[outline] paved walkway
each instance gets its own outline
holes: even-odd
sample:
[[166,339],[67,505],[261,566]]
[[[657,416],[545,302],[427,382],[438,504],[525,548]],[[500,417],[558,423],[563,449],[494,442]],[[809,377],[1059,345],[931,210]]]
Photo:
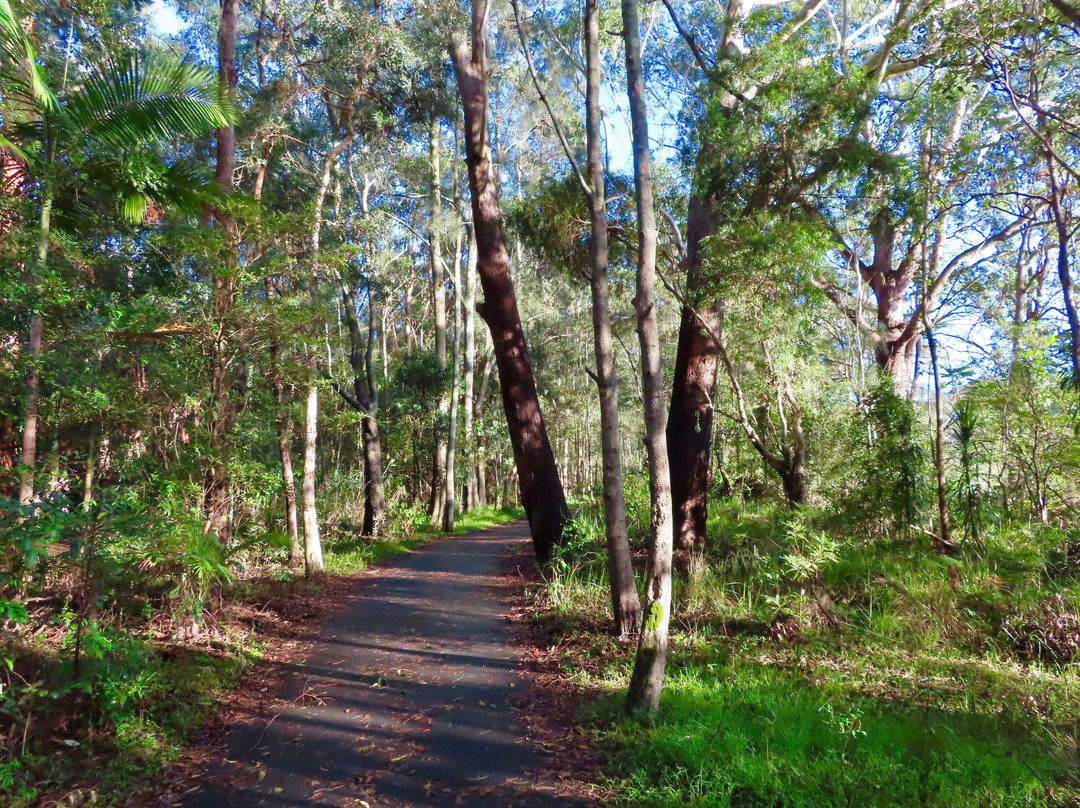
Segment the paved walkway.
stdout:
[[583,803],[556,797],[536,775],[544,760],[524,737],[510,704],[528,688],[529,680],[517,669],[509,624],[500,617],[499,560],[509,545],[528,539],[528,524],[520,522],[435,542],[381,566],[379,573],[362,582],[348,607],[324,627],[319,651],[290,673],[281,703],[258,723],[234,727],[227,736],[227,762],[208,776],[206,788],[183,801],[184,808],[279,808],[305,806],[392,806],[489,808],[578,807]]

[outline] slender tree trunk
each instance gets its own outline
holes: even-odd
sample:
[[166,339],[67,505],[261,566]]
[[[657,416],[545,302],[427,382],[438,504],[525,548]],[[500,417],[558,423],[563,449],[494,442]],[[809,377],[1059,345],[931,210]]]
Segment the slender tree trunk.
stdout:
[[26,387],[27,391],[19,475],[19,502],[23,505],[29,505],[34,499],[34,478],[36,465],[38,422],[40,402],[40,366],[43,338],[43,315],[34,313],[31,320],[29,345],[30,369],[27,375]]
[[93,491],[95,479],[95,473],[98,444],[94,428],[92,429],[88,444],[88,450],[83,483],[82,505],[84,511],[89,511],[93,498]]
[[645,445],[649,469],[651,514],[649,565],[646,579],[644,616],[637,653],[625,704],[627,712],[652,711],[658,709],[666,663],[672,591],[672,523],[670,479],[663,407],[664,388],[661,374],[655,288],[656,230],[644,85],[641,61],[640,28],[637,0],[622,0],[622,13],[632,134],[638,227],[637,291],[634,300],[641,349],[642,383],[645,417]]
[[[30,359],[30,368],[27,375],[26,387],[27,391],[19,475],[19,501],[21,505],[27,505],[34,500],[34,479],[36,464],[39,412],[40,404],[40,364],[42,356],[44,321],[41,311],[41,300],[35,300],[35,311],[31,318],[28,350]],[[52,195],[46,187],[39,222],[37,260],[31,280],[36,296],[40,296],[42,279],[46,277],[51,236],[51,214],[53,203]]]
[[476,245],[470,228],[469,252],[463,289],[464,297],[463,311],[465,330],[465,341],[462,370],[463,376],[463,429],[464,445],[463,460],[467,469],[465,511],[478,507],[478,475],[477,466],[479,458],[478,444],[474,431],[474,402],[476,339],[475,330]]
[[[207,413],[208,459],[204,475],[204,531],[215,533],[223,545],[228,542],[228,513],[230,478],[230,440],[233,410],[229,350],[231,312],[235,295],[235,281],[232,274],[237,239],[232,221],[220,211],[213,211],[212,216],[226,243],[224,259],[225,268],[214,272],[211,281],[211,305],[214,331],[211,352],[210,402]],[[221,15],[218,31],[218,76],[222,94],[229,97],[235,96],[237,83],[236,48],[238,0],[221,0]],[[228,126],[216,129],[216,161],[214,178],[222,194],[232,191],[235,162],[235,128]]]
[[[299,539],[299,532],[294,470],[291,451],[292,421],[284,407],[283,396],[277,399],[279,412],[278,418],[279,450],[282,462],[282,472],[286,522],[289,541],[291,562],[298,565],[304,556]],[[275,396],[281,395],[280,382],[275,382]]]
[[942,548],[948,548],[951,544],[951,531],[947,500],[947,486],[944,463],[944,440],[943,407],[936,339],[928,319],[924,323],[933,373],[934,382],[935,431],[934,462],[936,475],[940,536]]
[[[456,465],[458,399],[460,390],[461,370],[460,362],[461,354],[460,346],[462,334],[462,300],[460,282],[460,260],[462,241],[460,229],[459,231],[454,262],[454,333],[452,359],[452,384],[449,405],[449,426],[447,443],[446,468],[445,503],[442,519],[443,532],[453,532],[457,508],[456,495]],[[469,263],[473,262],[474,251],[470,250]]]
[[673,385],[666,432],[671,478],[675,548],[689,550],[704,543],[706,526],[710,452],[713,417],[712,396],[715,385],[718,356],[716,344],[717,309],[715,305],[700,305],[699,297],[705,284],[702,269],[703,241],[716,232],[717,219],[713,201],[695,194],[690,198],[687,223],[687,246],[685,259],[687,300],[682,309]]
[[304,463],[302,483],[305,553],[305,570],[308,575],[322,573],[325,569],[320,539],[316,499],[316,468],[318,425],[318,389],[316,383],[316,373],[315,358],[310,358],[309,363],[309,384],[307,393],[305,427],[304,454]]
[[601,445],[606,544],[608,551],[608,574],[614,623],[617,635],[624,636],[637,630],[641,617],[641,606],[635,582],[629,547],[621,453],[617,378],[614,354],[609,301],[609,268],[608,223],[600,125],[600,89],[602,77],[599,48],[599,0],[586,0],[583,19],[587,70],[586,111],[587,160],[590,192],[588,197],[591,225],[591,273],[592,313],[601,434]]
[[466,152],[477,250],[477,269],[485,299],[478,309],[490,329],[494,346],[505,413],[518,472],[522,501],[529,519],[535,553],[540,562],[546,562],[562,539],[563,529],[570,516],[543,419],[510,274],[509,258],[488,138],[487,113],[487,8],[485,0],[474,0],[471,43],[459,40],[452,51],[454,70],[464,107]]
[[[429,138],[431,161],[431,184],[430,268],[434,322],[436,356],[440,369],[445,371],[447,367],[447,321],[445,275],[442,262],[441,231],[442,200],[441,193],[441,142],[436,118],[432,118],[429,128]],[[439,410],[436,420],[436,441],[432,469],[432,497],[429,505],[432,522],[442,522],[446,504],[447,437],[444,431],[448,418],[450,404],[446,392],[440,396]]]

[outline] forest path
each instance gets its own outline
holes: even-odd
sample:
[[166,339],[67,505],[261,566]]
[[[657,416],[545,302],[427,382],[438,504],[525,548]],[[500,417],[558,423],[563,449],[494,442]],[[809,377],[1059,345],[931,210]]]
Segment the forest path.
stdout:
[[185,808],[281,808],[297,806],[391,806],[487,808],[584,806],[581,801],[558,797],[538,773],[544,762],[515,718],[511,703],[524,695],[531,683],[518,666],[509,623],[501,617],[500,588],[511,584],[499,574],[504,552],[529,537],[527,522],[520,522],[435,541],[383,565],[370,578],[360,581],[347,607],[324,625],[317,652],[290,673],[274,712],[252,725],[235,725],[226,736],[226,759],[209,774],[205,787],[182,802]]

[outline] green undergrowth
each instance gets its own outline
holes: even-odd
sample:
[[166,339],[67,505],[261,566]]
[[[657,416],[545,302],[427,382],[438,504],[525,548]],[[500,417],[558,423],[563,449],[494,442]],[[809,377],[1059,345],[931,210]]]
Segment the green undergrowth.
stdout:
[[876,539],[848,538],[813,512],[794,517],[784,509],[713,502],[708,549],[676,561],[679,569],[668,671],[660,713],[644,722],[625,720],[620,707],[632,660],[631,648],[612,654],[611,638],[594,631],[608,614],[601,523],[587,512],[579,516],[569,545],[547,572],[539,603],[547,628],[564,647],[563,670],[590,698],[583,717],[610,761],[605,774],[620,803],[647,806],[768,806],[774,808],[845,806],[1080,806],[1080,773],[1076,742],[1080,721],[1080,638],[1075,611],[1080,597],[1069,531],[1006,527],[945,558],[913,538]]

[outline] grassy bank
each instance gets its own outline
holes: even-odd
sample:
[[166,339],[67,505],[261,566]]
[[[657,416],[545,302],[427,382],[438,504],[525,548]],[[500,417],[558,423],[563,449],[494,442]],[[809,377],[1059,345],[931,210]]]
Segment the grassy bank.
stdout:
[[951,557],[940,556],[912,536],[886,541],[844,540],[821,513],[795,519],[785,510],[714,502],[708,549],[681,561],[668,676],[660,715],[643,725],[621,716],[621,693],[628,679],[632,648],[613,653],[611,639],[597,632],[608,611],[598,520],[585,516],[574,544],[554,566],[538,598],[553,642],[564,644],[562,667],[589,701],[584,717],[609,757],[608,784],[623,802],[648,806],[1069,806],[1080,804],[1076,734],[1080,721],[1080,673],[1078,669],[1080,584],[1072,535],[1065,531],[1002,528]]

